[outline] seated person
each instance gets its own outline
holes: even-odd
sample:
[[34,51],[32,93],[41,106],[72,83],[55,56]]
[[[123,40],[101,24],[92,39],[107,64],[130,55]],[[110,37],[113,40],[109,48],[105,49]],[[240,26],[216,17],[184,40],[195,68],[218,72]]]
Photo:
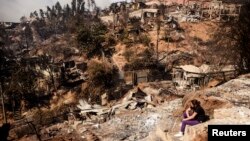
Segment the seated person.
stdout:
[[180,136],[184,135],[186,125],[188,125],[192,126],[200,123],[205,121],[206,116],[205,113],[204,109],[202,108],[199,101],[194,99],[194,100],[191,101],[190,106],[188,109],[186,109],[183,115],[184,119],[182,121],[181,130],[182,131],[174,136]]

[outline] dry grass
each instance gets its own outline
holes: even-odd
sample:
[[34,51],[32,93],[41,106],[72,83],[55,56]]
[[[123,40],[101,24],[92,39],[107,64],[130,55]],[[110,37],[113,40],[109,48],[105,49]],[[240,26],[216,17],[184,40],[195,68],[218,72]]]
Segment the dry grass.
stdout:
[[76,97],[76,93],[71,91],[68,91],[68,92],[62,95],[57,95],[53,96],[51,102],[50,100],[51,106],[50,105],[51,109],[52,110],[59,108],[64,105],[68,105],[74,103],[78,102],[77,101]]

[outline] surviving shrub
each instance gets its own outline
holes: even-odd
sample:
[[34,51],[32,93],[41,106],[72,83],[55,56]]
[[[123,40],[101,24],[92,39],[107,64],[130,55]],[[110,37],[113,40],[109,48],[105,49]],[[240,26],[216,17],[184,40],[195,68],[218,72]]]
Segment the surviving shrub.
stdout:
[[151,41],[151,40],[147,35],[143,34],[141,36],[140,34],[138,41],[139,39],[139,43],[141,43],[146,46],[150,46],[149,45]]
[[117,68],[112,65],[113,64],[104,61],[92,60],[88,63],[88,68],[87,70],[89,75],[89,79],[92,81],[90,83],[94,84],[96,86],[100,86],[105,88],[109,88],[115,85],[115,81],[118,73]]
[[128,49],[126,49],[123,54],[123,55],[128,62],[132,61],[131,60],[134,56],[134,52],[132,50]]
[[[106,61],[92,60],[88,62],[88,67],[87,71],[89,75],[89,80],[86,89],[85,89],[83,94],[86,99],[90,99],[90,101],[96,103],[100,103],[100,96],[106,92],[107,92],[108,89],[111,89],[115,87],[117,83],[118,77],[118,69],[115,67],[110,63]],[[112,93],[107,93],[108,95]]]

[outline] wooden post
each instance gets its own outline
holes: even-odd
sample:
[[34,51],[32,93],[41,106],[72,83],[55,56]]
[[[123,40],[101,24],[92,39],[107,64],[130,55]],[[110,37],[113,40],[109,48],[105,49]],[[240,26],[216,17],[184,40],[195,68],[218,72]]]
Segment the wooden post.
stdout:
[[158,64],[159,56],[158,51],[159,41],[159,37],[160,31],[161,21],[159,16],[158,15],[156,20],[157,28],[157,36],[156,49],[156,53],[157,57],[156,55],[157,61]]
[[221,21],[221,10],[222,4],[219,4],[219,18]]
[[212,13],[211,2],[209,6],[209,11],[210,19],[212,19]]
[[157,26],[157,39],[156,48],[156,52],[157,58],[156,56],[157,60],[157,64],[158,63],[159,55],[158,56],[158,52],[159,38],[159,31]]

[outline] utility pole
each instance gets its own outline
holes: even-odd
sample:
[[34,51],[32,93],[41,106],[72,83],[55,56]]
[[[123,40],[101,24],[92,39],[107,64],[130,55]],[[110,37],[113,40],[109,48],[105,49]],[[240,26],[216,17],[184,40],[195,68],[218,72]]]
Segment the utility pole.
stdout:
[[[156,57],[157,58],[157,63],[158,63],[159,55],[158,55],[158,45],[159,45],[159,30],[157,26],[157,43],[156,43],[156,55],[158,56]],[[158,26],[158,25],[157,25]]]
[[158,64],[159,56],[158,49],[159,43],[159,39],[160,29],[161,23],[160,16],[158,15],[156,20],[157,28],[157,36],[156,49],[156,56],[157,62]]

